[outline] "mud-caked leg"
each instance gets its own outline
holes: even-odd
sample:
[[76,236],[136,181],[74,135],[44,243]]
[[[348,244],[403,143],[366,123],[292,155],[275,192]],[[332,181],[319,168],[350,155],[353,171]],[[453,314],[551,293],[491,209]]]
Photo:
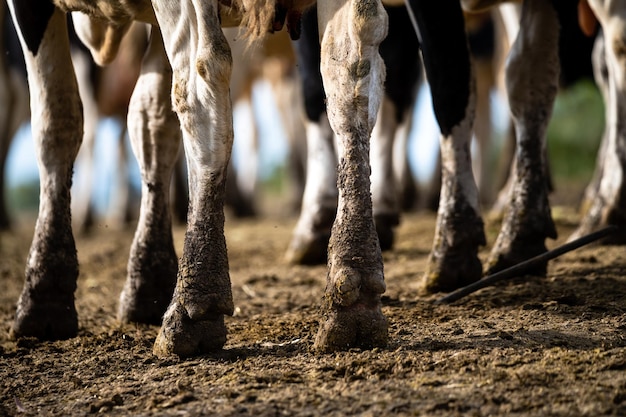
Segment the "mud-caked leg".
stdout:
[[[231,315],[234,309],[228,267],[224,229],[224,204],[227,167],[230,157],[233,138],[232,113],[229,90],[232,60],[229,46],[219,24],[216,2],[194,1],[186,7],[193,7],[194,19],[189,19],[179,8],[181,3],[165,0],[156,2],[157,17],[163,33],[165,47],[173,70],[172,96],[174,108],[180,120],[189,173],[189,187],[190,203],[187,228],[173,299],[165,314],[162,326],[155,343],[154,353],[160,356],[172,354],[188,356],[221,349],[226,340],[225,314]],[[195,26],[196,21],[202,22]]]
[[140,215],[128,262],[126,283],[120,297],[118,317],[122,322],[141,322],[159,324],[172,296],[176,280],[177,260],[172,237],[169,192],[171,176],[180,146],[180,130],[177,117],[171,107],[171,68],[167,60],[159,30],[153,27],[148,51],[144,58],[141,73],[131,99],[127,124],[132,147],[139,163],[142,180],[142,193]]
[[78,272],[77,254],[71,228],[70,209],[70,192],[73,166],[82,138],[82,108],[70,56],[65,14],[51,6],[41,8],[32,1],[9,2],[13,18],[29,16],[36,10],[40,18],[48,21],[45,31],[38,37],[31,33],[22,37],[29,77],[32,119],[32,129],[40,175],[40,201],[38,217],[27,263],[24,287],[18,302],[15,321],[11,330],[13,337],[32,336],[44,339],[61,339],[75,336],[78,326],[74,297]]
[[[523,2],[519,33],[510,52],[506,68],[506,82],[511,112],[517,137],[516,162],[509,204],[504,218],[502,227],[488,260],[487,272],[492,273],[511,266],[546,251],[545,238],[556,238],[556,231],[550,212],[544,152],[546,132],[558,86],[559,69],[558,46],[559,19],[551,3],[541,0],[527,0]],[[545,274],[546,265],[541,265],[532,273]]]
[[337,215],[332,230],[328,253],[328,274],[324,300],[324,316],[314,346],[317,351],[329,351],[354,347],[368,347],[385,345],[387,341],[387,322],[381,311],[380,294],[385,291],[382,258],[373,219],[369,174],[369,139],[383,92],[384,66],[377,48],[387,32],[387,16],[379,0],[336,1],[318,2],[318,15],[323,29],[321,67],[327,99],[329,121],[338,139],[339,151],[338,186],[339,194]]
[[435,115],[441,130],[440,140],[442,184],[435,235],[426,273],[423,279],[423,289],[428,292],[450,291],[478,280],[482,273],[482,267],[477,255],[479,247],[485,244],[483,224],[479,211],[478,194],[472,171],[470,145],[474,117],[475,97],[467,39],[465,33],[463,17],[459,2],[454,0],[432,2],[424,1],[411,1],[420,30],[424,63],[427,77],[431,87]]
[[[626,19],[612,12],[621,8],[612,1],[603,2],[590,0],[589,4],[600,22],[604,39],[604,58],[608,84],[605,96],[607,116],[607,122],[605,136],[601,150],[603,158],[599,177],[593,198],[588,204],[588,208],[574,237],[588,233],[606,225],[626,226],[626,125],[624,121],[626,117]],[[620,233],[608,239],[611,242],[623,244],[626,240],[624,233]],[[602,56],[595,59],[601,63]]]

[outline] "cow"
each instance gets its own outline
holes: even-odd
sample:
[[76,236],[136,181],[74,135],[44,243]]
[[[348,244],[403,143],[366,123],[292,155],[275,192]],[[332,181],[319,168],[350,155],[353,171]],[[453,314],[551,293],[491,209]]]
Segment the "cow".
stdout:
[[[394,164],[394,141],[406,141],[411,124],[411,114],[422,72],[418,40],[406,9],[403,5],[385,7],[389,20],[389,33],[380,46],[380,53],[385,63],[386,71],[384,95],[370,142],[371,185],[374,217],[380,246],[383,251],[391,248],[393,244],[393,228],[399,224],[401,207],[400,196],[400,174],[395,173],[394,169],[407,169],[406,156]],[[337,162],[337,154],[334,136],[327,117],[325,94],[319,67],[320,57],[320,46],[317,13],[313,10],[303,15],[301,38],[293,44],[296,52],[304,102],[307,138],[307,170],[301,213],[285,256],[288,262],[298,264],[318,264],[326,261],[328,243],[337,208],[337,182],[335,166]]]
[[[81,149],[75,163],[75,169],[78,173],[72,187],[72,218],[73,228],[76,232],[85,233],[89,231],[94,221],[94,209],[92,199],[94,184],[93,175],[94,149],[98,123],[101,117],[109,117],[122,118],[126,116],[128,103],[136,78],[147,39],[145,28],[137,24],[130,28],[121,48],[121,52],[112,65],[103,68],[94,65],[89,52],[78,39],[69,19],[69,31],[72,59],[83,106],[84,132]],[[8,10],[6,1],[2,0],[1,13],[0,17],[3,27],[2,43],[7,53],[0,58],[0,100],[3,104],[0,140],[0,190],[5,190],[4,168],[12,139],[18,128],[30,119],[28,99],[29,94],[26,78],[26,69],[17,35],[9,16],[4,15]],[[115,206],[109,218],[109,224],[119,225],[127,222],[130,218],[131,206],[130,201],[131,189],[124,153],[120,158],[115,197]],[[4,193],[0,192],[0,229],[9,230],[12,224],[4,199]],[[121,152],[125,152],[124,139],[125,132],[123,128],[119,139]]]
[[[550,213],[548,194],[550,181],[545,158],[545,132],[559,84],[559,30],[562,20],[571,18],[576,5],[526,0],[522,5],[519,33],[510,53],[506,69],[507,87],[517,139],[517,157],[511,179],[511,190],[502,228],[488,258],[485,273],[493,273],[545,252],[545,238],[556,238],[556,229]],[[468,80],[457,74],[469,66],[460,58],[453,62],[455,72],[443,67],[440,62],[446,62],[442,57],[466,57],[459,49],[446,48],[442,41],[447,36],[428,25],[435,20],[420,20],[420,13],[428,8],[419,2],[408,3],[416,12],[427,76],[432,85],[435,111],[442,133],[441,143],[444,177],[434,241],[423,283],[425,292],[449,291],[480,278],[484,271],[476,255],[478,247],[485,244],[484,232],[476,198],[477,191],[467,159],[468,150],[467,137],[475,109],[473,83],[444,85],[452,80]],[[323,181],[328,185],[317,188],[327,192],[302,206],[317,215],[301,216],[287,255],[289,260],[304,262],[324,257],[326,235],[320,232],[329,229],[334,213],[332,187],[332,177]],[[324,126],[323,109],[323,93],[320,82],[305,84],[305,94],[310,94],[306,102],[309,119],[318,122],[313,133],[328,136],[311,150],[320,154],[332,154],[332,131]],[[501,2],[495,1],[463,1],[463,6],[470,12],[481,12]],[[447,124],[445,117],[457,109],[469,110],[472,114],[454,121],[465,120],[465,125]],[[312,178],[319,183],[333,171],[326,166],[316,171]],[[545,275],[547,263],[543,263],[532,272]],[[373,188],[374,212],[376,220],[376,188]],[[382,248],[385,240],[377,227]],[[378,173],[372,170],[372,185]],[[459,95],[456,99],[449,98],[453,91]],[[441,61],[429,62],[434,56]],[[437,45],[435,53],[430,42]],[[386,110],[383,103],[381,114]]]
[[[71,53],[83,107],[84,129],[83,141],[75,163],[75,173],[72,188],[72,224],[75,232],[88,233],[96,220],[92,197],[95,185],[93,176],[94,150],[98,124],[101,117],[111,117],[120,122],[121,129],[117,138],[118,148],[117,168],[112,188],[116,190],[105,218],[108,226],[119,227],[126,226],[135,216],[135,204],[128,163],[125,120],[128,110],[128,104],[139,73],[142,57],[147,45],[147,34],[146,25],[138,23],[132,25],[123,39],[115,60],[105,67],[95,65],[88,51],[76,36],[71,19],[68,19]],[[0,191],[5,186],[4,168],[12,138],[18,127],[30,119],[25,64],[23,60],[18,38],[10,18],[6,1],[2,0],[1,19],[3,25],[2,42],[8,54],[0,56],[0,101],[4,110],[0,140]],[[263,61],[272,59],[288,61],[288,65],[294,65],[288,35],[266,38],[264,48],[251,48],[244,39],[234,42],[239,36],[237,28],[226,29],[226,35],[233,52],[233,60],[237,68],[231,80],[231,93],[233,100],[250,99],[251,85],[263,69]],[[247,162],[239,171],[229,168],[226,204],[233,209],[234,214],[241,217],[254,215],[255,209],[253,202],[256,183],[255,142],[247,147],[238,147],[251,153],[245,155]],[[186,169],[182,153],[174,172],[171,189],[174,220],[182,223],[186,222],[187,208]],[[300,114],[291,110],[288,103],[281,103],[284,110],[281,114],[293,138],[298,138]],[[293,100],[289,95],[289,76],[282,78],[280,74],[273,77],[276,91],[283,91],[282,101]],[[7,230],[12,226],[4,199],[4,193],[0,192],[0,230]],[[276,69],[285,72],[289,69]]]
[[[581,0],[575,3],[523,0],[519,33],[511,49],[506,68],[507,88],[517,139],[517,149],[510,199],[501,230],[488,259],[487,272],[495,272],[545,251],[545,238],[556,238],[556,232],[550,212],[547,195],[549,181],[543,151],[545,147],[545,132],[559,83],[559,61],[558,57],[559,21],[572,13],[559,13],[559,8],[568,7],[574,10],[578,5],[578,17],[582,30],[589,35],[593,34],[598,22],[605,40],[599,38],[595,53],[596,79],[603,90],[607,104],[607,131],[600,155],[598,172],[588,194],[592,200],[589,209],[572,239],[607,224],[623,226],[625,222],[623,195],[623,169],[625,165],[622,138],[623,89],[625,31],[622,4],[616,1]],[[501,2],[492,0],[462,0],[463,7],[471,11],[483,10]],[[542,264],[533,272],[545,275],[546,265]],[[618,233],[611,241],[624,242],[623,233]],[[602,60],[606,61],[604,73]]]
[[[75,244],[71,232],[69,198],[72,164],[80,145],[82,120],[80,100],[69,57],[65,12],[73,12],[79,33],[99,63],[109,63],[132,19],[153,24],[149,46],[129,108],[128,126],[133,149],[141,165],[142,197],[140,219],[130,253],[127,281],[120,298],[119,320],[162,323],[153,350],[157,356],[177,355],[185,357],[221,349],[226,341],[225,315],[234,313],[224,234],[224,200],[226,173],[233,138],[231,107],[228,89],[232,60],[221,26],[244,24],[252,37],[285,25],[293,37],[299,34],[299,18],[314,2],[307,0],[180,1],[108,0],[95,4],[81,0],[57,0],[35,4],[31,1],[8,2],[20,36],[28,68],[33,122],[42,187],[39,214],[27,263],[25,284],[18,303],[12,335],[54,339],[72,337],[78,329],[73,297],[78,269]],[[388,16],[379,0],[318,0],[317,9],[320,49],[320,72],[326,97],[326,115],[338,145],[337,165],[338,205],[328,246],[328,271],[321,323],[313,347],[318,351],[386,345],[388,323],[381,310],[381,295],[385,290],[381,250],[376,232],[370,195],[369,138],[382,102],[385,67],[378,48],[388,31]],[[424,284],[429,291],[453,289],[481,278],[482,266],[477,254],[485,239],[476,186],[471,169],[470,144],[475,107],[475,94],[462,10],[457,0],[426,1],[408,0],[418,29],[425,71],[431,86],[435,114],[441,130],[442,189],[434,240]],[[545,238],[556,235],[547,200],[542,162],[543,136],[558,83],[558,19],[550,3],[542,0],[524,0],[520,32],[507,65],[509,99],[518,136],[518,159],[514,186],[515,196],[492,254],[490,268],[497,268],[545,250]],[[171,220],[167,204],[169,178],[178,150],[181,129],[189,173],[190,205],[182,256],[178,262],[171,239]],[[484,2],[463,1],[468,10],[480,9]]]
[[[25,281],[11,331],[12,337],[31,336],[49,340],[75,336],[78,324],[74,301],[78,265],[70,218],[70,190],[72,166],[83,136],[81,103],[70,58],[65,14],[71,11],[79,34],[100,65],[112,61],[123,35],[133,19],[152,24],[150,41],[129,107],[128,127],[132,146],[141,166],[142,194],[140,217],[129,260],[128,277],[121,296],[118,314],[119,320],[162,323],[154,348],[154,354],[188,356],[223,348],[227,336],[223,316],[234,313],[224,234],[224,188],[233,135],[231,105],[228,91],[232,56],[220,26],[244,25],[252,37],[286,25],[291,34],[297,37],[299,16],[314,3],[308,0],[232,1],[109,0],[95,3],[81,0],[10,1],[8,6],[19,33],[28,71],[33,132],[41,180],[40,208],[27,263]],[[387,342],[387,322],[381,311],[380,295],[385,289],[382,260],[372,216],[369,188],[368,140],[379,107],[385,70],[377,48],[387,33],[387,16],[379,0],[321,1],[316,4],[322,32],[321,72],[327,92],[328,119],[340,143],[338,212],[330,241],[329,268],[322,323],[314,347],[320,351],[383,345]],[[179,261],[173,248],[168,200],[169,177],[178,152],[181,130],[189,173],[190,203],[182,255]]]

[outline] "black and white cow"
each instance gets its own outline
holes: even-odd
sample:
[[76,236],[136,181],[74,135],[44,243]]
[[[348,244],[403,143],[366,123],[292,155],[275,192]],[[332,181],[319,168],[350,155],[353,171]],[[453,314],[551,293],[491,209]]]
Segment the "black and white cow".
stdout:
[[[90,54],[77,37],[69,19],[70,50],[83,107],[84,132],[81,148],[75,164],[75,171],[80,174],[75,176],[72,188],[72,223],[75,232],[88,232],[95,217],[93,204],[94,180],[93,175],[94,151],[97,128],[100,117],[112,117],[121,118],[126,116],[129,99],[137,77],[143,51],[147,42],[146,28],[138,24],[131,28],[119,55],[113,65],[103,68],[95,65]],[[13,137],[20,126],[30,120],[29,97],[26,68],[18,37],[8,12],[6,1],[2,0],[0,8],[0,19],[3,34],[1,42],[6,53],[0,57],[0,100],[2,111],[0,115],[0,230],[11,229],[12,223],[4,197],[5,177],[5,164]],[[113,207],[108,214],[109,225],[121,225],[129,221],[131,208],[131,188],[125,154],[118,159],[117,184]],[[119,136],[120,154],[126,150],[123,142],[125,134],[124,129]]]
[[[401,207],[400,197],[402,172],[395,171],[408,169],[405,156],[394,161],[394,141],[406,141],[411,124],[411,114],[422,72],[418,40],[406,8],[402,5],[385,7],[389,18],[389,33],[379,47],[386,69],[384,95],[370,142],[371,186],[374,217],[381,250],[390,249],[393,243],[393,229],[399,222]],[[320,57],[320,46],[317,15],[314,9],[303,16],[301,37],[295,44],[304,102],[307,138],[307,172],[300,216],[286,255],[287,261],[292,263],[313,264],[326,262],[328,243],[337,208],[337,178],[336,174],[337,154],[334,135],[329,123],[326,109],[325,94],[319,67]]]
[[[244,23],[254,35],[282,27],[285,20],[291,33],[297,36],[299,15],[313,2],[302,0],[259,1],[203,0],[111,0],[94,3],[83,0],[9,1],[13,18],[19,28],[29,74],[33,122],[42,186],[40,210],[26,270],[26,280],[11,333],[46,338],[72,337],[78,329],[73,299],[78,268],[70,223],[69,196],[72,165],[81,141],[81,105],[69,57],[65,11],[82,11],[76,26],[100,63],[112,60],[122,35],[133,19],[153,24],[149,49],[130,105],[128,122],[132,145],[141,165],[142,185],[141,215],[130,256],[127,281],[120,300],[119,317],[122,321],[160,322],[165,311],[154,354],[187,356],[222,348],[227,336],[223,316],[233,312],[225,239],[223,206],[226,171],[232,144],[232,117],[228,89],[231,67],[231,53],[220,26]],[[385,291],[382,258],[374,224],[370,194],[369,138],[382,100],[385,69],[378,48],[387,34],[387,14],[378,0],[318,0],[317,5],[321,46],[320,58],[328,121],[338,144],[338,207],[328,247],[328,272],[322,322],[314,346],[319,351],[384,345],[387,340],[387,322],[381,311],[380,294]],[[451,289],[480,278],[483,269],[476,253],[485,240],[471,167],[470,146],[475,103],[463,16],[458,0],[410,0],[419,29],[425,69],[432,91],[435,114],[441,130],[443,182],[436,231],[425,286],[431,290]],[[509,97],[519,139],[514,201],[492,255],[492,269],[545,250],[545,236],[554,236],[554,226],[550,217],[542,165],[542,139],[556,90],[558,67],[556,40],[558,21],[549,1],[525,0],[520,31],[507,67]],[[173,249],[168,204],[169,177],[178,149],[179,127],[182,133],[189,170],[190,207],[182,257],[178,263]],[[465,6],[471,9],[483,6],[466,0]]]
[[[591,231],[606,223],[624,226],[626,205],[622,196],[624,188],[623,173],[626,162],[620,137],[624,137],[620,114],[624,99],[624,92],[618,79],[623,76],[625,65],[623,44],[626,37],[624,18],[624,6],[618,1],[593,1],[582,0],[578,2],[558,1],[523,0],[519,32],[510,52],[506,68],[506,86],[517,138],[517,149],[509,201],[502,228],[489,257],[486,271],[494,272],[545,251],[545,237],[556,238],[556,231],[551,217],[547,194],[549,181],[544,154],[546,129],[559,83],[559,24],[571,26],[572,22],[563,19],[574,20],[576,15],[587,34],[593,32],[589,22],[598,19],[604,33],[608,38],[606,51],[595,54],[605,56],[608,74],[605,78],[602,74],[595,76],[601,86],[603,78],[612,79],[606,89],[607,127],[606,143],[603,147],[604,163],[599,172],[595,193],[591,191],[591,206],[574,237]],[[463,0],[462,5],[469,10],[482,10],[502,2],[495,0]],[[545,264],[534,272],[545,273]],[[617,236],[616,240],[623,241],[623,236]],[[567,77],[562,77],[561,81],[567,83]]]
[[[71,232],[69,192],[73,162],[82,138],[82,110],[70,57],[65,13],[73,11],[78,31],[100,64],[112,60],[125,30],[134,19],[153,24],[150,43],[129,109],[128,126],[133,148],[140,163],[142,178],[142,200],[139,224],[131,250],[127,281],[120,300],[119,317],[122,321],[162,322],[154,350],[157,355],[176,354],[186,356],[221,348],[227,336],[223,316],[234,312],[223,228],[224,183],[233,138],[229,83],[232,56],[220,26],[243,23],[254,34],[281,27],[286,20],[289,30],[296,35],[299,15],[312,1],[228,1],[112,0],[95,3],[81,0],[9,1],[9,6],[19,32],[29,74],[32,122],[41,180],[40,210],[26,270],[26,278],[11,334],[53,339],[75,336],[78,322],[73,300],[78,270],[75,244]],[[314,346],[321,351],[356,346],[384,345],[387,338],[387,323],[381,312],[380,295],[385,289],[381,256],[373,222],[369,194],[368,140],[379,106],[385,70],[377,49],[387,32],[387,16],[378,0],[329,1],[325,0],[317,3],[322,34],[322,74],[326,89],[330,123],[341,144],[339,171],[339,211],[333,228],[324,320]],[[179,262],[173,249],[168,204],[169,177],[178,151],[181,128],[189,172],[190,206],[183,252]]]

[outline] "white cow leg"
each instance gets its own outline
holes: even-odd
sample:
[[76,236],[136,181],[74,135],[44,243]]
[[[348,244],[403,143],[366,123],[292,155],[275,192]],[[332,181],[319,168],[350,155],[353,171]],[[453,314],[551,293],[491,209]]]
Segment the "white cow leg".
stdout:
[[315,264],[324,263],[327,259],[327,252],[331,231],[332,224],[335,218],[337,207],[337,197],[336,174],[337,159],[334,148],[333,134],[325,113],[320,116],[319,122],[306,121],[307,141],[307,166],[305,187],[301,207],[301,212],[286,254],[286,261],[295,264]]
[[403,121],[396,132],[394,142],[392,159],[395,182],[397,186],[398,200],[400,210],[407,212],[413,210],[416,206],[419,196],[418,186],[411,170],[409,155],[409,148],[408,144],[409,136],[413,126],[412,107],[406,113]]
[[[18,302],[15,320],[11,332],[13,337],[32,336],[42,339],[62,339],[75,336],[78,328],[77,315],[74,303],[74,294],[78,272],[77,254],[71,227],[70,204],[70,190],[72,179],[72,169],[82,138],[82,109],[70,56],[65,14],[54,10],[35,55],[23,44],[29,76],[33,133],[40,175],[40,201],[38,217],[27,263],[24,287]],[[15,7],[25,7],[9,1],[13,16]]]
[[[412,108],[415,101],[417,87],[421,74],[418,38],[412,25],[406,7],[385,7],[389,20],[388,35],[378,48],[386,67],[385,92],[370,141],[371,185],[373,205],[373,214],[380,245],[383,251],[391,249],[394,243],[395,228],[400,222],[400,215],[405,183],[400,182],[408,177],[407,139],[408,135]],[[396,148],[401,156],[394,158],[394,152]],[[399,169],[397,176],[394,168]],[[396,141],[401,142],[396,146]]]
[[91,56],[84,49],[72,48],[72,59],[78,83],[79,91],[83,105],[84,133],[81,147],[75,162],[75,168],[80,177],[75,178],[72,189],[72,216],[73,230],[79,233],[86,233],[92,225],[94,216],[92,203],[93,191],[94,151],[99,114],[95,96],[94,87],[91,81]]
[[[588,2],[601,23],[605,41],[605,54],[609,85],[608,89],[606,138],[608,143],[604,147],[604,156],[602,174],[594,200],[584,217],[576,234],[585,234],[606,225],[617,225],[623,228],[626,224],[626,185],[625,181],[626,159],[626,109],[626,19],[613,11],[619,11],[623,6],[613,1],[602,2],[596,1]],[[623,232],[610,238],[607,243],[624,243],[626,239]]]
[[[516,163],[510,202],[504,217],[502,228],[490,255],[487,266],[487,272],[492,273],[511,266],[546,251],[545,237],[556,238],[556,230],[551,216],[548,198],[548,184],[544,153],[546,128],[549,121],[558,86],[559,69],[558,48],[558,17],[551,3],[543,0],[527,0],[523,3],[520,30],[509,55],[506,70],[506,82],[511,111],[517,136]],[[532,273],[545,274],[546,264],[540,266]]]
[[422,48],[426,73],[431,89],[435,114],[440,128],[441,170],[442,182],[434,241],[423,280],[423,289],[427,292],[450,291],[478,280],[482,274],[482,266],[478,257],[479,246],[486,244],[479,208],[477,187],[472,173],[470,146],[475,105],[475,98],[470,59],[462,12],[458,0],[440,0],[436,2],[415,2],[415,13],[422,36]]
[[164,51],[161,37],[157,28],[153,28],[148,51],[144,58],[140,75],[130,101],[127,122],[132,147],[139,163],[142,180],[142,189],[140,215],[127,266],[127,279],[121,295],[118,310],[118,319],[123,322],[139,322],[159,324],[173,293],[177,268],[177,258],[173,244],[169,198],[170,179],[180,146],[180,131],[177,118],[171,107],[171,70]]
[[[114,178],[112,182],[112,188],[116,190],[109,205],[105,219],[109,226],[119,229],[126,227],[134,220],[132,192],[133,187],[130,174],[129,157],[126,142],[126,135],[128,131],[128,126],[126,122],[120,122],[121,128],[116,139],[116,161]],[[175,122],[178,123],[176,118]]]
[[327,0],[318,2],[318,14],[322,36],[321,70],[327,97],[329,121],[338,139],[339,149],[338,187],[339,193],[337,216],[333,225],[328,252],[329,269],[324,300],[324,317],[313,347],[319,351],[329,351],[354,347],[384,346],[387,342],[387,319],[382,315],[380,295],[385,291],[382,258],[374,224],[370,194],[369,139],[382,96],[385,69],[377,48],[387,32],[387,16],[379,0],[355,0],[347,1]]
[[[604,165],[608,147],[610,142],[610,133],[615,133],[616,129],[611,128],[612,123],[611,118],[615,116],[608,106],[611,101],[611,96],[609,86],[609,69],[607,63],[604,35],[600,30],[595,40],[592,56],[592,60],[594,75],[594,79],[602,95],[605,106],[605,127],[596,159],[596,163],[594,173],[590,181],[585,190],[580,206],[580,211],[583,215],[580,225],[577,229],[569,238],[569,240],[574,240],[594,230],[600,223],[601,216],[600,214],[602,210],[598,210],[602,205],[597,205],[597,198],[604,173]],[[590,210],[593,206],[594,210]]]
[[319,264],[326,263],[328,246],[333,222],[336,216],[338,195],[337,186],[337,159],[333,133],[327,115],[324,89],[320,69],[320,44],[317,13],[314,9],[305,13],[302,18],[302,31],[300,40],[294,44],[296,52],[305,114],[306,148],[306,177],[299,218],[286,254],[286,261],[295,264]]
[[394,103],[385,95],[372,133],[370,142],[371,186],[374,218],[380,245],[382,250],[388,250],[393,246],[394,236],[394,228],[400,223],[400,211],[398,183],[394,174],[393,159],[393,149],[395,134],[398,128],[397,109]]
[[155,8],[164,39],[165,47],[173,69],[172,100],[180,119],[189,173],[189,189],[190,203],[187,229],[173,299],[164,316],[162,326],[154,346],[154,354],[161,356],[172,354],[188,356],[221,349],[226,340],[225,314],[231,315],[234,309],[229,275],[224,228],[224,206],[226,175],[233,142],[232,112],[229,91],[229,85],[232,63],[230,48],[220,27],[217,10],[217,2],[194,0],[187,2],[181,10],[181,2],[155,1]]

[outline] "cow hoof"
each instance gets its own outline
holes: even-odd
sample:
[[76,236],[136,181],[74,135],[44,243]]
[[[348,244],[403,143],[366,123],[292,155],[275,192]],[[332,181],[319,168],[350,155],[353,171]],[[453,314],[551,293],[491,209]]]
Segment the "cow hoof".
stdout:
[[[518,243],[512,243],[505,249],[501,249],[497,245],[491,253],[486,265],[485,275],[490,275],[503,270],[509,268],[547,251],[545,244],[543,242],[537,243]],[[535,265],[536,266],[525,272],[525,274],[539,276],[546,276],[547,270],[547,261]]]
[[77,314],[73,299],[64,301],[60,300],[30,300],[26,301],[22,296],[19,301],[13,326],[10,331],[10,338],[15,339],[22,337],[35,337],[40,340],[62,340],[71,338],[76,336],[78,331],[78,321]]
[[137,296],[133,295],[125,288],[121,294],[120,299],[117,316],[119,321],[122,323],[139,323],[152,324],[156,325],[160,324],[167,305],[164,305],[157,300],[150,300],[140,301]]
[[471,250],[469,248],[465,249],[450,250],[438,256],[433,252],[430,257],[427,271],[423,277],[422,292],[429,294],[440,292],[450,292],[470,284],[479,280],[482,276],[482,266],[477,254],[477,249]]
[[334,309],[329,312],[321,324],[314,343],[313,349],[318,352],[330,352],[346,350],[352,348],[370,349],[376,347],[386,347],[388,340],[388,321],[382,313],[380,306],[371,307],[360,304],[356,304],[349,307]]
[[396,214],[387,214],[383,215],[375,215],[374,218],[377,233],[381,250],[384,251],[391,250],[393,246],[395,238],[395,233],[394,228],[399,225],[399,216]]
[[289,247],[285,256],[286,261],[291,264],[310,265],[314,265],[325,264],[327,260],[328,242],[329,244],[330,234],[317,234],[311,237],[303,237],[295,235],[290,243]]
[[[570,242],[597,231],[612,224],[619,226],[624,229],[626,222],[626,216],[622,213],[616,210],[609,210],[605,212],[609,215],[604,215],[606,208],[597,202],[586,214],[581,221],[577,229],[568,237],[568,241]],[[622,233],[615,233],[600,240],[599,244],[608,245],[622,245],[626,244],[626,234]],[[598,206],[602,207],[599,210]]]
[[175,301],[168,309],[163,319],[163,323],[155,342],[152,352],[159,357],[166,357],[172,355],[176,355],[184,358],[218,351],[222,349],[226,341],[227,332],[223,314],[216,314],[214,318],[198,320],[194,321],[188,316],[184,307]]
[[164,232],[159,235],[158,230],[150,229],[146,234],[137,232],[132,246],[127,267],[127,278],[120,299],[118,310],[118,319],[123,323],[133,322],[151,324],[160,324],[163,316],[171,300],[175,288],[178,269],[178,260],[171,237],[171,226],[169,221],[162,221]]
[[160,288],[156,288],[152,285],[134,285],[128,279],[120,296],[120,300],[118,310],[118,320],[123,323],[142,323],[159,325],[171,299],[175,282],[173,281],[171,285],[164,285]]

